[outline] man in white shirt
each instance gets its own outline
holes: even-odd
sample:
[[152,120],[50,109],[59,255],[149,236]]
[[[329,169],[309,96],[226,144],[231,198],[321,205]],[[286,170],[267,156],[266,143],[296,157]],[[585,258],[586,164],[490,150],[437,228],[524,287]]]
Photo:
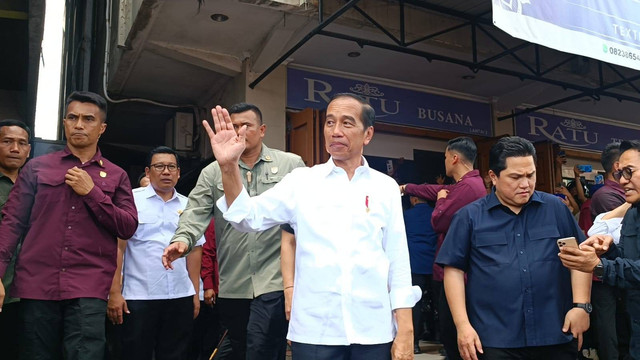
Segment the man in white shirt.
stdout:
[[[372,139],[375,111],[360,96],[345,93],[336,95],[328,105],[324,127],[325,147],[332,157],[327,163],[308,168],[296,168],[271,189],[251,198],[243,188],[236,163],[245,146],[245,127],[239,128],[237,135],[227,111],[218,106],[212,111],[216,132],[205,122],[215,156],[220,165],[225,196],[216,205],[225,213],[224,217],[240,231],[257,231],[284,223],[290,223],[296,234],[296,244],[286,243],[296,251],[281,251],[296,259],[283,258],[282,262],[291,266],[283,268],[283,279],[293,279],[293,283],[284,283],[285,295],[293,297],[288,337],[292,342],[293,359],[328,359],[413,359],[413,332],[411,308],[420,297],[420,289],[412,287],[406,238],[398,185],[392,178],[370,168],[362,155],[363,149]],[[176,243],[166,249],[163,260],[166,268],[188,249],[186,243]]]
[[178,220],[187,203],[187,198],[175,191],[175,186],[180,176],[179,158],[173,149],[162,146],[152,150],[149,155],[145,172],[150,181],[150,185],[132,190],[138,213],[139,224],[135,234],[128,240],[118,240],[118,265],[111,288],[107,311],[108,318],[115,324],[122,324],[122,359],[151,360],[155,353],[155,360],[170,359],[186,359],[193,323],[199,312],[199,277],[203,237],[188,257],[177,260],[172,271],[166,271],[158,261],[177,228]]

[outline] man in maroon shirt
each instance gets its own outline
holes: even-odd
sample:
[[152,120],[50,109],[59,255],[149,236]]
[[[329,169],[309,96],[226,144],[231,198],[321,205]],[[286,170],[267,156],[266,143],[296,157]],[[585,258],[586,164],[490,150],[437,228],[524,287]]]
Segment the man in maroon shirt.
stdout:
[[[2,211],[3,220],[0,226],[0,278],[4,274],[19,239],[24,236],[16,267],[12,296],[21,298],[23,327],[21,353],[22,359],[100,359],[104,356],[106,300],[116,266],[117,238],[129,239],[138,227],[137,214],[127,173],[103,157],[97,146],[100,135],[106,130],[106,101],[99,95],[88,92],[73,92],[67,100],[65,117],[63,121],[67,143],[65,149],[33,159],[23,168]],[[4,287],[0,287],[0,305],[5,295]]]
[[601,156],[601,163],[605,172],[605,180],[604,185],[593,194],[591,204],[591,215],[593,221],[599,214],[613,210],[625,202],[625,193],[623,187],[613,178],[613,173],[618,170],[618,163],[620,155],[620,143],[612,143],[607,145]]
[[[478,171],[473,169],[477,153],[477,147],[470,137],[459,137],[448,141],[445,153],[445,167],[446,175],[453,178],[457,182],[452,185],[412,184],[400,185],[401,193],[419,197],[436,203],[431,219],[433,229],[438,235],[437,253],[441,247],[454,215],[458,210],[470,203],[487,195],[483,180]],[[440,338],[446,350],[448,359],[459,359],[456,330],[447,303],[442,284],[443,278],[443,269],[434,263],[433,272],[433,281],[437,292],[439,292],[438,308],[440,327]]]

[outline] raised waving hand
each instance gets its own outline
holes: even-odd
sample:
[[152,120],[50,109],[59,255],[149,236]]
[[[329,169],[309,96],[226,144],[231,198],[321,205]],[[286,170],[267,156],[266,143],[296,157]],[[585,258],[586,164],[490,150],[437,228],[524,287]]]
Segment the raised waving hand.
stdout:
[[211,110],[215,131],[214,131],[206,120],[203,121],[203,125],[209,137],[212,149],[215,157],[221,167],[228,165],[237,166],[238,161],[246,146],[245,139],[246,126],[243,126],[236,131],[230,117],[228,110],[219,106],[217,106]]

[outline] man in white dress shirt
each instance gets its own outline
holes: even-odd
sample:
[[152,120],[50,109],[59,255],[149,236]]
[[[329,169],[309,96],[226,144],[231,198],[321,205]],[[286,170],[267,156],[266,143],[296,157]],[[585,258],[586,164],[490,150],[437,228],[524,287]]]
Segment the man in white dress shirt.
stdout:
[[[258,196],[251,197],[244,191],[236,163],[245,146],[244,127],[236,134],[227,111],[219,106],[212,110],[216,133],[205,123],[216,159],[220,164],[225,195],[216,205],[225,213],[224,217],[240,231],[257,231],[288,222],[295,229],[296,241],[282,244],[283,264],[283,279],[293,279],[293,283],[284,283],[285,295],[293,297],[288,337],[292,342],[293,359],[298,360],[381,359],[413,359],[413,333],[411,308],[420,297],[420,289],[412,287],[406,238],[398,186],[392,178],[370,168],[362,155],[363,149],[372,139],[375,111],[359,95],[336,94],[328,106],[324,128],[325,145],[332,158],[326,163],[309,168],[296,168],[271,189]],[[187,250],[187,244],[175,242],[165,252],[165,267]]]
[[151,184],[133,190],[139,223],[136,233],[128,240],[118,240],[118,265],[110,292],[107,315],[114,324],[122,324],[122,359],[151,360],[154,353],[156,360],[169,359],[186,359],[194,318],[198,315],[200,304],[198,296],[200,266],[204,239],[200,240],[189,256],[178,260],[171,271],[165,270],[159,260],[177,227],[179,217],[186,205],[188,199],[175,191],[175,186],[180,176],[179,158],[173,149],[161,145],[150,152],[145,170]]

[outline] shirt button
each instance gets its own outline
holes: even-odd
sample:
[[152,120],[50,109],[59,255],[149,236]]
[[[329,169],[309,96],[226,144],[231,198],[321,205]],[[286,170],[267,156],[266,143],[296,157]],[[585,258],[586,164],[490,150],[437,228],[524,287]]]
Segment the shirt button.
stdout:
[[66,268],[62,268],[61,271],[64,272],[66,271]]
[[522,235],[518,233],[519,234],[515,234],[519,237]]
[[523,268],[523,272],[527,272],[527,269],[525,268]]
[[71,229],[71,226],[68,226],[68,229]]
[[64,250],[67,251],[68,249],[68,247],[64,247]]
[[72,206],[71,209],[74,210],[75,208],[75,206]]
[[519,253],[522,254],[525,252],[521,250]]

